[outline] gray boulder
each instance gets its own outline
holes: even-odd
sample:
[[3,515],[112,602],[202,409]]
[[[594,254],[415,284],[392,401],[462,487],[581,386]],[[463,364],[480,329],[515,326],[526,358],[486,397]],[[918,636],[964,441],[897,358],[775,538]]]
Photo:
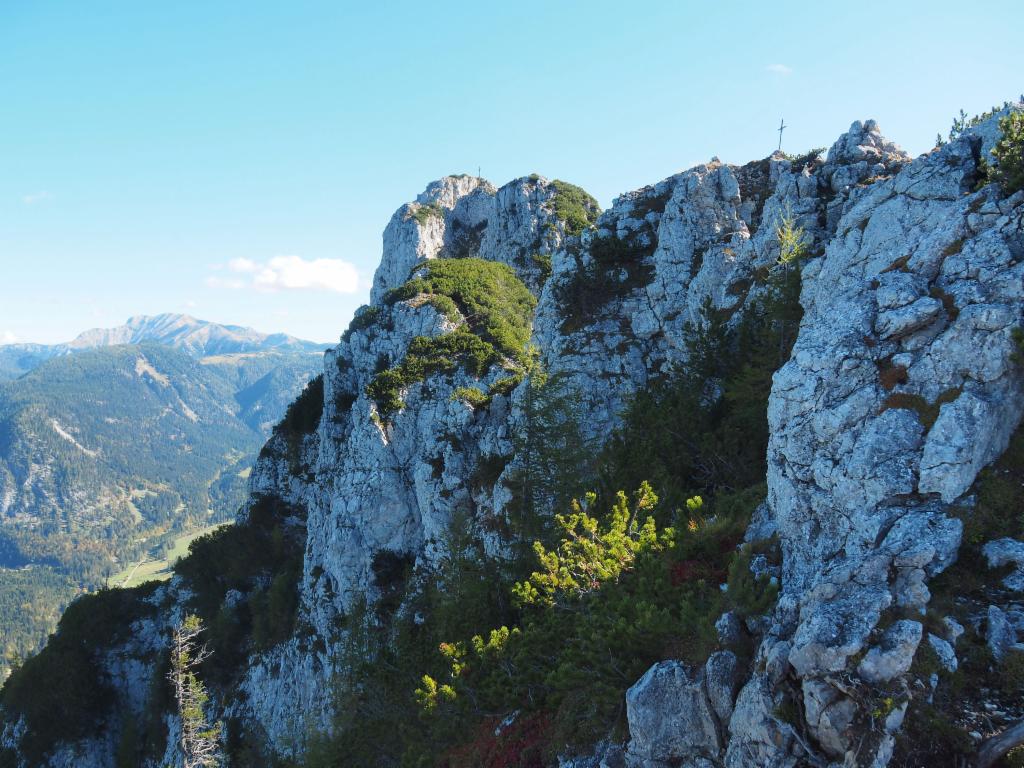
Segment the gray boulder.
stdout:
[[929,633],[928,638],[929,645],[931,646],[943,667],[949,672],[955,672],[958,667],[958,660],[953,646],[945,640],[933,634]]
[[999,568],[1011,563],[1015,566],[1014,571],[1003,579],[1003,584],[1009,589],[1016,591],[1024,591],[1024,542],[1018,541],[1011,538],[1003,538],[986,543],[982,550],[990,568]]
[[920,622],[909,620],[900,620],[884,631],[880,645],[870,648],[858,666],[858,673],[862,679],[875,684],[887,682],[909,670],[918,646],[922,638],[923,627]]
[[716,758],[722,747],[715,711],[705,685],[705,668],[694,669],[678,661],[665,661],[654,665],[626,694],[626,709],[630,738],[626,754],[626,763],[629,768],[664,768],[700,758]]
[[1000,607],[991,604],[988,609],[986,633],[986,642],[995,659],[1000,662],[1016,642],[1016,632],[1007,615]]

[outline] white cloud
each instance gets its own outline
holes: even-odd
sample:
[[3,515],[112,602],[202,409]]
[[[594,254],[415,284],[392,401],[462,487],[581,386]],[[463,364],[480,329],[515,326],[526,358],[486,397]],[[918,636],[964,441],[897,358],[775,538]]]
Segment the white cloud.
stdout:
[[794,72],[792,68],[784,64],[778,63],[766,65],[766,70],[773,73],[783,75],[788,75]]
[[339,259],[306,259],[293,255],[275,256],[264,263],[246,258],[234,258],[227,263],[227,270],[239,276],[235,278],[207,277],[206,283],[209,287],[236,289],[249,287],[266,292],[275,292],[285,290],[306,290],[342,293],[356,293],[362,288],[356,268],[351,264]]
[[10,344],[17,343],[18,337],[13,332],[8,330],[3,330],[5,331],[0,331],[0,344]]
[[37,203],[44,202],[53,198],[53,195],[47,191],[44,190],[27,194],[22,197],[23,202],[28,205],[32,205]]

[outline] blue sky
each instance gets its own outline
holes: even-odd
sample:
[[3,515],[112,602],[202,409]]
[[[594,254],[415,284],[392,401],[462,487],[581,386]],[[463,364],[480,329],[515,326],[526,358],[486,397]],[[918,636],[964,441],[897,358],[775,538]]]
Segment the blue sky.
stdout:
[[88,327],[118,325],[130,315],[173,311],[326,341],[335,340],[367,293],[380,253],[380,234],[394,210],[442,174],[477,171],[498,184],[533,171],[579,183],[606,205],[617,195],[716,156],[736,164],[768,155],[775,146],[780,116],[789,124],[783,147],[792,152],[828,145],[856,119],[878,118],[884,133],[915,154],[928,150],[961,107],[973,114],[1024,92],[1020,39],[1024,26],[1024,4],[1017,2],[695,2],[341,2],[280,2],[1,0],[0,5],[0,341],[60,342]]

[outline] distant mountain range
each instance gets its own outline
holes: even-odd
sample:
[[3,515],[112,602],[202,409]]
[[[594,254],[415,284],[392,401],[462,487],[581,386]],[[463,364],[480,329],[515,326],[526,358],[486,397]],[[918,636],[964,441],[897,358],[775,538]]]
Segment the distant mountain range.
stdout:
[[34,649],[52,628],[60,609],[77,591],[102,584],[106,577],[186,530],[232,518],[244,496],[249,467],[284,410],[321,367],[323,345],[280,334],[263,334],[251,329],[202,321],[185,315],[166,314],[134,318],[118,328],[89,330],[64,345],[0,345],[0,651],[18,656]]
[[130,318],[124,325],[113,328],[98,328],[85,331],[69,342],[53,345],[31,344],[13,344],[0,346],[0,381],[17,378],[49,359],[86,349],[124,344],[156,343],[182,350],[196,357],[230,354],[264,352],[310,353],[323,351],[328,345],[302,340],[284,333],[266,334],[245,327],[204,321],[184,314],[165,313],[153,316],[137,316]]

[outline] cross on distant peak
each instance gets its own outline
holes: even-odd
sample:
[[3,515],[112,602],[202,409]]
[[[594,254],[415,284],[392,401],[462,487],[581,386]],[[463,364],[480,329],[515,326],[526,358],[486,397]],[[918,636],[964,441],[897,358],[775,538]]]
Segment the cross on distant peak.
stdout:
[[783,132],[786,127],[789,127],[784,124],[784,119],[780,121],[780,125],[778,129],[779,135],[779,140],[778,151],[781,151],[782,137]]

